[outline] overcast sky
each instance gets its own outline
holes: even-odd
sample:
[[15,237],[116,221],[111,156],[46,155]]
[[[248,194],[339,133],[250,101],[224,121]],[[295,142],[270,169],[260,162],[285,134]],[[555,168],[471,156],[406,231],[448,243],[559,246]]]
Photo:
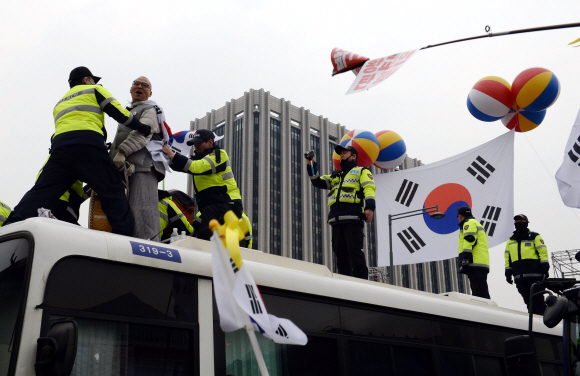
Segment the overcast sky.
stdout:
[[[478,79],[493,74],[511,82],[524,69],[537,66],[552,70],[561,81],[561,94],[538,129],[515,136],[515,212],[528,214],[531,229],[542,234],[551,252],[580,248],[580,222],[578,210],[563,206],[553,177],[563,159],[565,144],[580,105],[579,79],[580,50],[567,44],[580,37],[580,28],[488,38],[419,51],[406,65],[384,83],[364,93],[344,96],[355,76],[349,73],[331,77],[330,51],[336,47],[374,58],[446,41],[485,34],[486,24],[495,32],[577,22],[580,11],[580,2],[571,0],[545,1],[302,1],[57,1],[0,1],[0,102],[2,106],[1,131],[0,199],[13,207],[31,186],[46,157],[54,129],[52,111],[55,104],[68,90],[67,78],[72,68],[83,64],[103,78],[100,83],[124,105],[130,100],[129,90],[132,80],[144,74],[153,84],[153,97],[164,109],[173,132],[188,129],[190,120],[202,117],[252,88],[265,90],[350,129],[395,130],[405,139],[409,155],[428,164],[464,151],[495,138],[506,131],[501,122],[485,123],[474,119],[466,108],[466,95]],[[507,285],[503,276],[503,245],[490,250],[492,271],[489,277],[491,297],[502,307],[526,310],[515,287]],[[166,188],[186,190],[186,176],[175,172],[166,181]],[[107,117],[108,140],[112,142],[117,124]],[[84,205],[81,224],[86,226],[87,211]]]

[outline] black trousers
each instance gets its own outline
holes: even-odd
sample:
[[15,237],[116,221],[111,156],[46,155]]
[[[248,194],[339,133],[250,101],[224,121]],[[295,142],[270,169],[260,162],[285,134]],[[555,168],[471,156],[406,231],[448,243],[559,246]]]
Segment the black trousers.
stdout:
[[213,233],[209,228],[209,223],[212,219],[216,219],[220,224],[224,224],[224,217],[225,213],[232,209],[238,218],[242,218],[242,211],[235,205],[227,203],[219,203],[217,204],[209,205],[205,207],[201,210],[201,222],[198,227],[194,225],[195,233],[194,231],[194,236],[200,239],[206,240],[210,240]]
[[332,250],[336,257],[338,272],[340,274],[368,280],[368,269],[363,251],[364,243],[364,224],[362,223],[356,223],[336,224],[332,226]]
[[488,272],[485,270],[479,270],[474,268],[468,270],[467,274],[470,282],[470,286],[473,296],[475,296],[483,298],[490,299],[488,288],[487,279]]
[[26,193],[7,220],[5,225],[38,216],[37,209],[41,207],[50,208],[71,186],[77,179],[89,184],[99,196],[103,210],[112,227],[113,233],[131,236],[133,230],[134,222],[125,193],[124,188],[119,171],[105,149],[87,145],[69,145],[53,150],[49,159],[43,168],[43,172],[30,191]]
[[[537,280],[525,280],[516,282],[516,286],[525,303],[529,313],[530,292],[532,284],[538,282]],[[547,307],[544,299],[544,295],[539,294],[533,298],[533,313],[539,315],[543,315],[546,308]],[[534,292],[541,291],[544,289],[539,288],[535,287]]]

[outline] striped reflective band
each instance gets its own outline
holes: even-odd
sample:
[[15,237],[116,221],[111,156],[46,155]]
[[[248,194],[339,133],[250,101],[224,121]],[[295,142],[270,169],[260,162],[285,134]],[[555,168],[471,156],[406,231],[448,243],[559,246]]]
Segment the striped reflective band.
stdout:
[[374,182],[372,181],[368,181],[361,184],[362,188],[363,187],[367,185],[372,184],[374,185]]
[[7,218],[3,215],[0,215],[0,222],[2,222],[6,221]]
[[327,189],[331,189],[331,185],[328,177],[327,176],[323,176],[322,178],[325,182],[327,186]]
[[316,175],[312,176],[310,176],[310,180],[318,179],[320,176],[318,172],[317,171]]
[[228,172],[222,175],[222,179],[225,180],[226,180],[230,179],[234,177],[234,175],[232,171]]
[[466,232],[465,231],[464,236],[471,235],[477,235],[477,232]]
[[483,268],[490,269],[490,266],[485,264],[478,264],[472,263],[471,262],[470,267],[474,266],[472,267],[479,267]]
[[537,249],[537,250],[541,248],[546,248],[546,245],[541,245],[539,246],[534,247]]
[[131,123],[134,117],[132,113],[129,113],[129,116],[127,120],[123,123],[121,124],[123,125],[127,125]]
[[340,216],[333,218],[328,221],[328,223],[331,223],[336,221],[347,220],[360,220],[362,219],[358,216],[350,215],[346,215],[344,216]]
[[477,226],[477,230],[480,231],[484,231],[484,228],[480,226]]
[[196,216],[194,219],[196,222],[201,223],[202,221],[201,217]]
[[104,109],[105,106],[110,103],[114,100],[116,99],[112,97],[108,98],[107,97],[104,101],[99,104],[101,109]]
[[72,106],[63,110],[56,115],[55,118],[55,123],[61,117],[71,112],[77,111],[92,112],[98,114],[102,114],[102,109],[101,111],[100,107],[89,105],[78,105],[76,106]]
[[181,213],[179,214],[178,214],[170,218],[169,219],[170,224],[172,222],[173,222],[182,217],[184,217],[184,215],[185,214]]
[[515,279],[517,279],[521,277],[523,278],[528,277],[541,277],[542,275],[543,274],[535,273],[528,273],[530,274],[526,274],[518,275],[514,276]]
[[518,243],[516,242],[510,242],[512,243],[508,243],[508,245],[514,245]]
[[472,249],[463,249],[463,252],[470,253],[472,253]]
[[212,172],[213,173],[215,174],[216,172],[216,168],[215,164],[212,159],[206,156],[202,159],[205,160],[210,164]]
[[92,94],[96,91],[95,90],[94,88],[90,88],[88,89],[82,90],[78,92],[74,93],[67,97],[62,98],[56,105],[55,107],[64,102],[81,95],[88,94]]
[[74,220],[78,220],[78,217],[74,211],[70,206],[67,206],[66,210],[76,219]]
[[163,213],[160,213],[160,218],[166,222],[167,223],[169,223],[169,219],[167,215]]
[[184,166],[183,171],[185,172],[189,172],[189,169],[193,161],[190,159],[188,159]]
[[1,202],[0,203],[0,207],[3,207],[8,210],[11,210],[11,208],[7,205]]

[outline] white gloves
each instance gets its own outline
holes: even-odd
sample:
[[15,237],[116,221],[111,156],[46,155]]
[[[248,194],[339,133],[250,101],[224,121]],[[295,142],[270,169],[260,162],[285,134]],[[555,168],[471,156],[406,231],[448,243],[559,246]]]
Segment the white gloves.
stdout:
[[113,160],[114,164],[119,168],[123,167],[125,162],[126,158],[124,154],[120,152],[117,152]]

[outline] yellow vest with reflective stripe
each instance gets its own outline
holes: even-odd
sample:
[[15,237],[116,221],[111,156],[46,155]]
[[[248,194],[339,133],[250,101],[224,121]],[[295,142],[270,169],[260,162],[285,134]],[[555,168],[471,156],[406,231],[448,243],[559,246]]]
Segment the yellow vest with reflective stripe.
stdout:
[[8,205],[1,201],[0,202],[0,226],[1,228],[3,224],[10,214],[11,213],[11,209]]
[[[121,105],[105,88],[99,85],[77,85],[70,89],[57,104],[54,109],[53,113],[55,124],[55,132],[53,138],[60,134],[71,131],[88,130],[94,131],[104,136],[103,128],[104,124],[104,115],[103,108],[110,103],[127,116],[132,118],[132,115],[125,109]],[[98,91],[106,100],[99,104],[95,96],[95,91]]]
[[[487,236],[484,229],[479,222],[472,218],[468,218],[462,225],[460,229],[458,248],[459,254],[466,252],[471,252],[473,257],[473,266],[489,269],[490,265],[489,258],[489,254]],[[467,241],[464,237],[472,234],[476,239],[472,242]]]
[[505,252],[505,269],[511,270],[516,280],[522,277],[528,277],[541,278],[542,274],[542,265],[549,267],[547,248],[542,237],[538,233],[529,232],[527,238],[522,240],[517,240],[510,238],[507,242]]
[[162,236],[165,229],[174,219],[173,217],[169,217],[169,209],[170,207],[173,211],[172,215],[178,216],[178,218],[183,224],[189,233],[193,233],[193,229],[192,225],[188,222],[187,218],[181,211],[169,196],[159,201],[160,219],[160,237]]
[[[325,180],[330,190],[328,197],[328,206],[332,206],[334,203],[339,202],[357,204],[361,203],[365,197],[370,197],[375,198],[375,194],[376,188],[370,171],[362,167],[354,167],[343,178],[341,187],[341,176],[340,174],[333,178],[332,175],[325,175],[320,178]],[[340,187],[340,193],[338,191]]]

